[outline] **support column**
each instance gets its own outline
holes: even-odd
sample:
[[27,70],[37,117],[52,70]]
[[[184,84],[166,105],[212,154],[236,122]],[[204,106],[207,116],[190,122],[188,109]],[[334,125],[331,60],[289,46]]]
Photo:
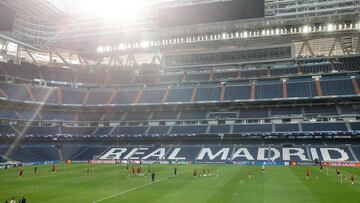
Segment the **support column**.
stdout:
[[111,104],[114,98],[117,94],[118,92],[114,89],[112,93],[107,102],[107,104]]
[[90,94],[90,91],[88,90],[85,95],[83,100],[82,105],[86,105]]
[[135,99],[134,103],[138,103],[139,100],[142,94],[143,90],[144,89],[141,89]]
[[256,81],[252,81],[251,88],[251,99],[255,99],[256,87]]
[[269,65],[267,68],[267,76],[270,77],[271,75],[271,69]]
[[61,88],[58,88],[57,91],[58,100],[58,104],[61,105],[62,103],[62,93]]
[[9,99],[8,95],[4,92],[2,88],[0,88],[0,94],[5,97]]
[[65,64],[69,64],[68,63],[59,53],[55,52],[54,52]]
[[170,91],[170,88],[167,88],[165,93],[162,99],[162,102],[163,104],[166,100]]
[[314,76],[316,84],[317,94],[319,96],[323,96],[323,93],[321,87],[320,78],[321,77],[317,76],[315,78]]
[[182,82],[186,81],[187,77],[187,72],[184,72],[183,79],[182,77]]
[[[33,95],[30,88],[27,86],[25,86],[27,92],[32,102],[33,100],[35,103],[36,99]],[[45,97],[44,99],[46,99]]]
[[360,91],[358,83],[355,77],[356,76],[351,76],[353,86],[356,93],[356,94],[360,95]]
[[27,48],[24,47],[25,50],[31,58],[35,64],[38,64],[34,57],[32,55]]
[[222,83],[221,92],[220,97],[220,101],[223,101],[224,99],[226,87],[226,83]]
[[286,79],[283,79],[282,82],[283,98],[287,98],[287,83]]
[[214,70],[211,70],[209,77],[209,81],[212,81],[214,76]]
[[194,102],[195,100],[195,99],[197,92],[197,87],[196,85],[193,89],[192,95],[191,98],[191,102]]
[[338,40],[338,38],[335,38],[333,43],[330,49],[328,56],[331,56],[334,50],[336,44]]
[[297,72],[298,74],[302,74],[302,69],[300,64],[298,62],[297,67]]
[[242,75],[241,71],[238,71],[237,75],[237,79],[241,79]]

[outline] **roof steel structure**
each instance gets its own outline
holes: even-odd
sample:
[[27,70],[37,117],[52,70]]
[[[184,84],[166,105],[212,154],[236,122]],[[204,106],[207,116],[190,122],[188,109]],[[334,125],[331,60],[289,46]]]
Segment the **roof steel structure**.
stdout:
[[[179,28],[159,28],[158,9],[162,8],[214,2],[225,0],[150,0],[143,19],[132,23],[105,23],[100,19],[79,14],[80,6],[76,0],[31,0],[27,1],[15,0],[0,0],[1,3],[15,9],[17,13],[12,32],[0,33],[0,38],[17,43],[23,47],[40,51],[61,51],[84,54],[96,54],[96,48],[99,46],[147,40],[157,40],[191,36],[198,34],[207,34],[265,28],[284,27],[292,25],[299,25],[336,22],[359,21],[360,7],[360,0],[265,0],[265,18],[198,25],[187,26]],[[275,38],[277,43],[288,43],[294,40],[305,40],[310,36],[296,35],[285,35]],[[239,40],[235,44],[248,43],[255,41],[263,44],[267,39],[255,39]],[[347,31],[346,35],[358,36],[358,30]],[[326,33],[327,37],[338,38],[339,33]],[[150,52],[159,52],[158,47]],[[206,43],[202,43],[201,47],[207,47]],[[209,46],[214,46],[212,41]]]

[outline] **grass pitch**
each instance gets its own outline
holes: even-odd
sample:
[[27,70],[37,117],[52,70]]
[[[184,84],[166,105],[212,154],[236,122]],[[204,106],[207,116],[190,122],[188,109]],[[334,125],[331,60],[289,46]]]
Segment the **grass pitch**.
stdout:
[[[337,178],[334,167],[324,168],[322,173],[319,167],[281,166],[266,167],[265,175],[259,166],[209,165],[204,168],[211,168],[212,176],[193,178],[193,169],[197,166],[201,175],[203,165],[177,165],[178,175],[173,177],[174,165],[151,165],[151,170],[155,170],[156,178],[153,184],[149,176],[129,176],[129,172],[124,165],[96,165],[80,164],[58,165],[56,175],[49,172],[52,166],[38,166],[38,174],[33,174],[33,167],[25,167],[23,177],[18,177],[19,168],[0,170],[0,203],[14,196],[18,199],[23,194],[30,203],[116,203],[120,202],[131,203],[201,203],[254,202],[285,203],[324,202],[328,203],[351,202],[360,202],[360,168],[341,168],[343,179]],[[311,178],[306,180],[306,169],[311,169]],[[350,179],[350,173],[354,174],[356,182],[353,186]],[[252,170],[252,177],[248,177],[248,170]],[[91,169],[88,176],[86,170]],[[147,165],[142,168],[147,171]]]

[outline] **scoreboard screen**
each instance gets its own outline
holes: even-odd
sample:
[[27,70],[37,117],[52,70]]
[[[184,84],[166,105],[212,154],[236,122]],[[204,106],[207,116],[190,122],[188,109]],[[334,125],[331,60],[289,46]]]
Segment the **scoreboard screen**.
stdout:
[[233,0],[231,1],[216,2],[208,3],[204,3],[187,6],[175,7],[160,9],[158,13],[159,13],[159,19],[160,27],[169,27],[202,24],[218,22],[240,20],[247,19],[260,18],[264,18],[264,0]]
[[16,12],[10,8],[9,8],[0,2],[0,31],[12,31],[13,26],[13,22],[15,18]]

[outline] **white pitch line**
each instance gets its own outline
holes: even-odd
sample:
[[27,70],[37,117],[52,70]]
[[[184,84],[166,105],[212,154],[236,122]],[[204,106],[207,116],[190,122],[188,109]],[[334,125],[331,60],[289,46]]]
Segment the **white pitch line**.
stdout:
[[[169,178],[170,177],[166,177],[161,179],[160,179],[153,182],[147,183],[133,188],[125,191],[123,191],[119,193],[103,198],[92,202],[92,203],[96,203],[101,202],[105,200],[110,199],[114,197],[119,196],[132,191],[142,188],[147,186],[161,181]],[[186,173],[184,172],[180,173],[179,174],[179,175],[183,173]]]

